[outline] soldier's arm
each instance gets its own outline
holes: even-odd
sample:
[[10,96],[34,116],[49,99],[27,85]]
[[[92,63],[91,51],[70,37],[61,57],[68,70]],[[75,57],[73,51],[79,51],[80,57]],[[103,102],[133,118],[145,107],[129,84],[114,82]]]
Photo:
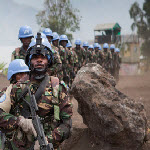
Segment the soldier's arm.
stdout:
[[60,84],[59,101],[60,105],[59,103],[60,115],[59,113],[60,119],[60,125],[53,130],[51,136],[49,137],[48,138],[49,141],[53,143],[60,143],[62,142],[69,137],[70,131],[70,129],[72,125],[71,117],[72,115],[72,105],[68,97],[67,89],[66,89],[65,85]]
[[12,87],[11,87],[12,89],[10,90],[9,87],[8,87],[5,93],[0,93],[4,95],[1,95],[2,101],[0,104],[0,129],[4,132],[6,133],[14,130],[18,127],[18,117],[17,117],[13,115],[9,113],[11,112],[9,112],[12,104],[13,104],[11,100],[11,98],[14,98],[10,96],[10,92],[11,90],[11,95],[13,91],[14,92]]

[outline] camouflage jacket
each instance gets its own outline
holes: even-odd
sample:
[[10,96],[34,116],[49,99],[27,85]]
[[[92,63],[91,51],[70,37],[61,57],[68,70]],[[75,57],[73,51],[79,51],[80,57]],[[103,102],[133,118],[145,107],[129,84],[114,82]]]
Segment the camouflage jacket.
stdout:
[[93,59],[93,53],[92,52],[88,50],[87,53],[87,61],[88,59],[87,63],[92,63]]
[[11,57],[11,61],[15,59],[25,59],[26,53],[26,52],[23,47],[24,46],[20,47],[19,47],[15,49],[12,53]]
[[[71,119],[70,118],[72,115],[72,106],[70,101],[68,98],[67,88],[64,82],[60,82],[55,78],[51,77],[49,82],[46,86],[45,90],[40,99],[37,103],[39,109],[38,113],[39,117],[41,117],[45,134],[48,139],[49,142],[53,143],[56,148],[59,144],[59,143],[63,141],[63,136],[64,136],[63,132],[60,127],[61,124],[63,124],[63,120]],[[18,83],[13,85],[10,94],[11,107],[10,112],[3,111],[3,106],[1,106],[5,101],[1,103],[0,108],[0,130],[1,130],[6,133],[10,133],[10,131],[13,135],[11,139],[11,144],[14,150],[27,150],[34,144],[34,140],[30,141],[28,139],[27,134],[22,131],[18,126],[18,120],[19,122],[18,116],[22,115],[26,118],[30,117],[30,111],[28,106],[24,101],[18,102],[18,98],[22,91],[24,87],[28,85],[30,88],[32,94],[36,94],[35,93],[39,85],[39,83],[33,83],[29,81],[24,81],[26,82]],[[30,102],[30,97],[29,99],[28,93],[25,97],[28,102]],[[53,84],[54,86],[51,85]]]
[[111,65],[111,61],[112,57],[110,52],[103,52],[103,67],[107,68],[111,68],[112,66]]
[[93,53],[93,62],[97,63],[101,65],[103,60],[103,56],[102,52],[98,51],[96,52],[95,50]]
[[65,48],[62,46],[60,46],[59,49],[59,53],[62,63],[63,66],[66,66],[68,63],[68,52],[67,48]]
[[77,49],[76,47],[72,49],[76,52],[76,53],[78,57],[78,63],[81,63],[82,64],[85,59],[85,52],[83,48]]
[[78,61],[78,58],[76,52],[71,48],[72,49],[68,50],[68,59],[69,65],[70,63],[72,67],[73,66],[74,68],[74,63],[75,65]]
[[52,68],[49,68],[48,72],[50,76],[54,76],[58,77],[59,75],[60,73],[61,75],[62,69],[62,63],[59,53],[59,49],[56,47],[52,45],[51,48],[52,46],[52,50],[54,58],[54,62],[52,66],[50,67]]
[[117,57],[115,52],[111,52],[111,56],[112,60],[111,58],[112,69],[115,69],[116,65],[116,61]]
[[115,68],[119,69],[120,67],[121,62],[121,58],[119,54],[115,53]]

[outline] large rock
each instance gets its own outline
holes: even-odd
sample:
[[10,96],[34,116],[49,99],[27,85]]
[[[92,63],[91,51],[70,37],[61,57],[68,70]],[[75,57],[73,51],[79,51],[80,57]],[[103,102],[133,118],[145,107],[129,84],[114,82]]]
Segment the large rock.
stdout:
[[[80,114],[81,114],[83,118],[83,122],[88,126],[89,130],[89,137],[93,137],[92,138],[96,145],[103,144],[102,148],[106,147],[111,150],[113,147],[126,150],[127,149],[141,149],[143,144],[146,133],[147,127],[147,120],[146,115],[143,104],[136,102],[119,91],[115,87],[115,81],[113,77],[103,69],[100,65],[96,64],[88,64],[81,68],[78,72],[72,86],[71,92],[74,96],[78,103],[78,110]],[[107,142],[107,146],[105,145]]]

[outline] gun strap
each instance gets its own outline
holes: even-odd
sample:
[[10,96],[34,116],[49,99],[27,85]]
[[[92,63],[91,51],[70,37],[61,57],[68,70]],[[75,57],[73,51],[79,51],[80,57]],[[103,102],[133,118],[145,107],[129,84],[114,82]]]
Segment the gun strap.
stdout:
[[[38,101],[43,93],[48,82],[49,82],[50,78],[47,74],[44,79],[41,83],[36,92],[35,95],[36,100]],[[18,102],[20,103],[21,102],[23,97],[25,97],[25,96],[28,92],[28,86],[26,86],[23,90],[21,94],[19,96]]]
[[49,83],[50,79],[51,78],[47,75],[46,75],[43,81],[42,81],[35,94],[35,98],[37,102],[39,101],[45,89],[47,84]]

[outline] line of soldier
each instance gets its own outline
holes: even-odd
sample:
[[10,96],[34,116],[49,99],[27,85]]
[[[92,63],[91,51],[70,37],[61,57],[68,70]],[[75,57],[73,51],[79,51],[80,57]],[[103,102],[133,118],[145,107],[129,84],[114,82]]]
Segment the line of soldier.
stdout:
[[[38,32],[36,37],[31,41],[33,37],[32,29],[28,26],[24,26],[20,28],[18,37],[22,43],[22,48],[16,48],[12,55],[12,62],[9,64],[7,77],[10,82],[10,85],[0,91],[0,131],[6,135],[6,141],[3,145],[3,137],[1,137],[0,144],[0,149],[11,150],[35,150],[52,149],[59,150],[60,144],[70,136],[70,130],[72,126],[72,122],[71,118],[72,114],[72,106],[71,102],[69,98],[68,88],[66,84],[61,80],[55,76],[49,75],[56,67],[58,71],[62,63],[56,63],[59,59],[56,51],[53,50],[50,43],[44,34]],[[31,114],[33,108],[40,118],[40,122],[43,126],[43,130],[39,129],[39,126]],[[31,99],[35,97],[37,105],[36,109],[31,106]],[[53,143],[53,148],[49,146]],[[27,88],[29,92],[25,93]],[[44,135],[42,137],[37,133]],[[39,132],[36,131],[40,130]]]
[[[119,48],[115,48],[115,46],[113,43],[110,47],[110,52],[109,49],[109,45],[105,42],[103,46],[103,52],[101,47],[98,43],[94,43],[94,45],[89,45],[88,42],[83,42],[83,46],[81,48],[81,40],[79,39],[76,40],[75,43],[76,46],[73,49],[71,43],[66,35],[58,35],[57,32],[53,32],[48,28],[44,28],[42,36],[43,38],[47,38],[49,42],[51,45],[54,56],[54,64],[49,70],[49,74],[57,77],[61,80],[65,80],[63,81],[70,87],[77,72],[81,67],[87,63],[97,63],[101,65],[113,76],[118,80],[119,74],[120,63],[120,59],[119,52],[120,52]],[[33,37],[32,28],[28,26],[24,26],[20,28],[19,32],[18,39],[20,39],[22,43],[22,47],[16,48],[14,52],[12,54],[12,60],[17,59],[24,59],[26,55],[26,52]],[[24,32],[27,31],[29,32]]]
[[[32,41],[33,36],[34,38],[31,27],[27,26],[22,26],[19,31],[18,39],[22,42],[22,46],[15,49],[12,54],[12,61],[9,66],[8,71],[7,77],[10,82],[10,86],[0,91],[0,130],[6,134],[7,143],[5,149],[24,150],[32,149],[38,150],[42,149],[38,142],[36,138],[37,134],[33,125],[29,110],[29,108],[24,101],[18,101],[22,93],[27,85],[31,91],[37,98],[37,104],[39,109],[38,114],[42,120],[44,127],[44,131],[46,135],[46,141],[53,144],[55,149],[59,149],[59,145],[66,139],[69,137],[71,125],[72,107],[71,103],[69,99],[68,89],[67,85],[70,87],[77,72],[81,67],[87,63],[91,63],[95,62],[100,64],[108,71],[113,58],[108,50],[108,45],[106,42],[103,46],[104,52],[102,52],[99,44],[90,45],[86,42],[83,43],[83,49],[81,46],[81,40],[76,40],[75,43],[76,47],[73,49],[71,43],[68,39],[66,35],[59,36],[56,32],[52,32],[49,28],[44,29],[42,33],[38,33]],[[119,49],[112,48],[116,50],[115,57],[119,56]],[[29,94],[25,96],[27,102],[30,102]],[[42,86],[44,88],[41,93]],[[0,147],[2,146],[0,143]],[[61,81],[64,80],[65,82]]]

